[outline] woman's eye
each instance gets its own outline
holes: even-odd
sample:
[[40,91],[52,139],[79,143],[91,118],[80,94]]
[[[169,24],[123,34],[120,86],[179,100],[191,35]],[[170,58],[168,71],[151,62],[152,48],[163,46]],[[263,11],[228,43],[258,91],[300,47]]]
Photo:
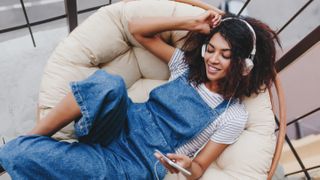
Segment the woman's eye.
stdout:
[[209,53],[213,53],[214,51],[214,49],[212,49],[208,48],[207,51]]
[[222,55],[223,58],[227,59],[231,59],[231,53],[228,52],[224,52]]
[[223,58],[227,59],[231,59],[231,55],[223,55],[222,54]]

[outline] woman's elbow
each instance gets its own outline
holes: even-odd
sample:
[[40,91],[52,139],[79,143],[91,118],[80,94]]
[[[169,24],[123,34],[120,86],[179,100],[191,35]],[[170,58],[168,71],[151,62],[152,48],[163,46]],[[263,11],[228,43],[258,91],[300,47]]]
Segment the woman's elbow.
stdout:
[[130,20],[128,23],[128,29],[130,33],[134,36],[139,35],[139,28],[138,30],[139,24],[134,20]]
[[135,30],[134,26],[135,28],[135,23],[131,20],[129,21],[128,22],[128,28],[129,32],[133,35],[135,34]]

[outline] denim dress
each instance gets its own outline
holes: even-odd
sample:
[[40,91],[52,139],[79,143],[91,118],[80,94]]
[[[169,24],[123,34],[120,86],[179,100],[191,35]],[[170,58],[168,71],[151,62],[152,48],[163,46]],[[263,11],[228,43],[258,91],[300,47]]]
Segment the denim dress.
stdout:
[[158,149],[164,153],[172,152],[199,134],[224,111],[228,101],[224,101],[214,109],[210,108],[203,100],[187,80],[186,75],[181,76],[170,82],[154,89],[150,94],[149,100],[144,103],[133,103],[128,97],[125,85],[121,77],[109,74],[102,70],[98,70],[86,80],[72,83],[71,88],[82,114],[81,118],[75,121],[75,128],[76,134],[79,138],[79,143],[60,142],[49,137],[36,135],[26,136],[21,136],[11,141],[0,149],[0,163],[13,179],[105,179],[116,180],[131,179],[135,180],[150,179],[155,179],[157,174],[159,178],[163,179],[167,172],[163,165],[157,164],[157,160],[154,156],[154,150]]

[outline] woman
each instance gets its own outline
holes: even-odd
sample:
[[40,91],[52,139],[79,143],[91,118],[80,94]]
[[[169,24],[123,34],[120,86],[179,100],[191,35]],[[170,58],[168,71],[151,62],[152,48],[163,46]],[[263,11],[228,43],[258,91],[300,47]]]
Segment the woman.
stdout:
[[[199,17],[196,21],[208,23],[193,24],[194,19],[182,18],[171,19],[155,18],[149,18],[137,19],[129,24],[130,31],[139,42],[141,44],[152,53],[168,63],[171,74],[170,80],[177,78],[187,72],[187,79],[209,106],[213,108],[225,99],[234,102],[223,114],[212,123],[199,135],[175,151],[177,154],[168,154],[168,157],[178,162],[184,167],[191,170],[195,178],[199,178],[208,167],[221,153],[228,145],[236,141],[243,129],[247,119],[247,114],[243,106],[238,100],[253,93],[258,93],[270,86],[275,77],[274,64],[275,50],[273,39],[278,40],[276,34],[267,26],[261,22],[250,18],[240,19],[230,15],[222,20],[221,24],[217,26],[220,16],[214,12],[209,11]],[[176,49],[163,41],[157,34],[168,30],[187,30],[191,31],[186,37],[182,50]],[[165,166],[170,172],[177,173],[178,171],[163,160],[158,153],[157,157]],[[201,148],[203,144],[207,144],[193,160],[188,157],[194,157],[195,153]],[[252,64],[251,59],[254,61],[254,67],[251,73]]]
[[[139,42],[158,57],[168,62],[172,74],[169,83],[159,87],[151,92],[149,100],[145,103],[133,104],[128,97],[123,81],[120,77],[109,74],[103,71],[98,71],[84,81],[71,83],[72,92],[67,95],[27,136],[22,136],[8,143],[0,149],[0,163],[14,179],[148,179],[163,178],[166,173],[164,166],[171,172],[178,172],[164,162],[158,154],[153,155],[155,148],[165,153],[172,152],[168,156],[186,169],[190,171],[192,175],[187,177],[191,179],[198,179],[228,145],[235,142],[243,129],[248,116],[240,100],[243,96],[260,91],[260,87],[264,84],[268,87],[275,75],[274,70],[274,57],[275,50],[273,40],[275,34],[265,25],[252,19],[243,20],[237,19],[227,19],[220,22],[220,15],[211,10],[197,17],[159,18],[134,20],[130,24],[130,31]],[[186,37],[186,42],[181,50],[174,48],[161,40],[157,33],[168,30],[188,30],[193,32]],[[73,143],[59,142],[48,137],[69,123],[76,118],[75,129],[81,143]],[[245,59],[249,57],[254,61],[254,68],[250,72],[250,64]],[[162,162],[163,166],[157,165],[157,157]]]

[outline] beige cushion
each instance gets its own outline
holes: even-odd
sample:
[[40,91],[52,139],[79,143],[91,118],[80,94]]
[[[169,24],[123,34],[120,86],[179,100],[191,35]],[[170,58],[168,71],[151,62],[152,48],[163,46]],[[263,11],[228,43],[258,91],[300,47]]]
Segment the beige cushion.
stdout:
[[[169,71],[167,65],[141,47],[128,31],[128,20],[134,17],[153,16],[175,16],[196,15],[202,13],[202,9],[197,8],[187,5],[165,0],[161,1],[149,0],[142,1],[133,1],[126,4],[122,2],[101,8],[78,27],[62,42],[59,45],[51,56],[46,67],[43,75],[39,97],[39,102],[40,118],[44,117],[61,99],[66,93],[70,91],[69,82],[81,80],[87,77],[98,69],[103,69],[111,73],[120,75],[124,78],[130,97],[136,102],[142,102],[147,100],[149,92],[155,87],[165,83],[169,76]],[[227,148],[205,173],[202,179],[266,179],[266,175],[271,163],[273,154],[275,141],[274,130],[274,119],[269,99],[268,93],[262,93],[255,97],[244,100],[249,114],[249,120],[246,128],[237,142]],[[165,32],[161,34],[162,38],[172,43],[176,46],[180,47],[183,41],[176,41],[185,35],[185,31],[177,32]],[[73,125],[71,124],[55,135],[56,138],[65,139],[73,139]],[[165,179],[175,179],[183,178],[182,176],[168,175]]]

